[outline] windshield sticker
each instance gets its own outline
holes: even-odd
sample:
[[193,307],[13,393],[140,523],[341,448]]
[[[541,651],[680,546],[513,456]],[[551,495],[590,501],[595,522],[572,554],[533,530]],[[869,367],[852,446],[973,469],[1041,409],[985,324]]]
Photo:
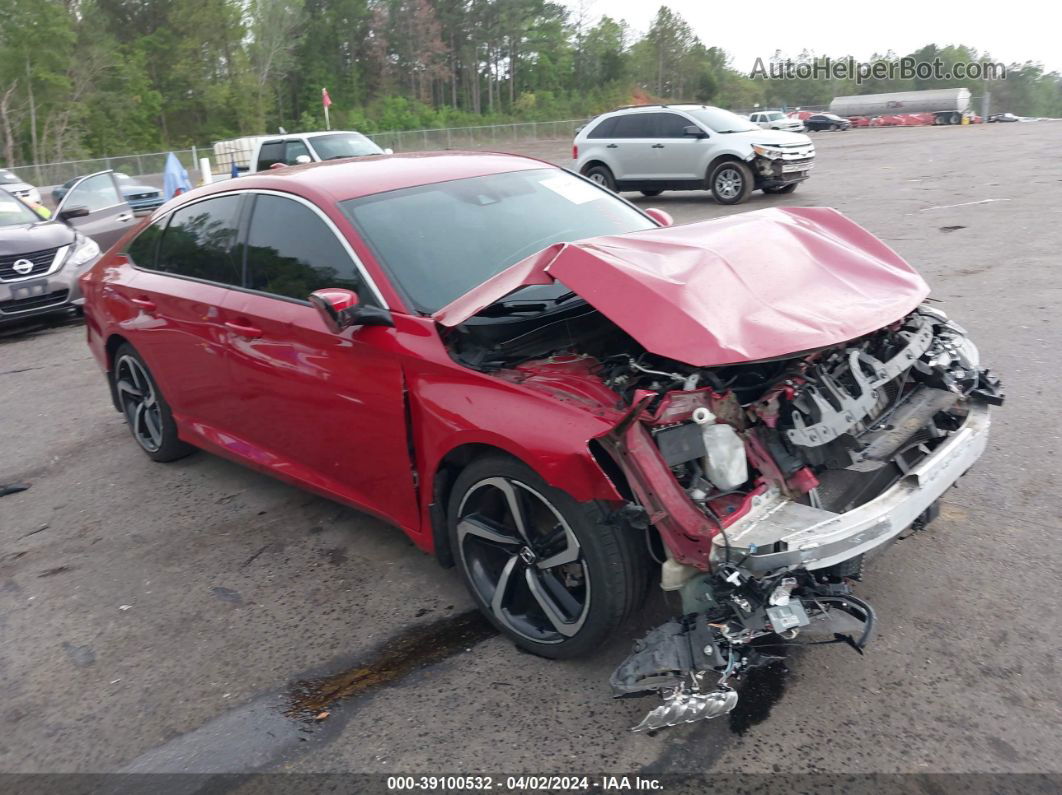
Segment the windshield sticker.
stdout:
[[604,195],[602,191],[592,185],[570,176],[562,175],[540,180],[540,184],[558,194],[574,204],[583,204],[600,198]]

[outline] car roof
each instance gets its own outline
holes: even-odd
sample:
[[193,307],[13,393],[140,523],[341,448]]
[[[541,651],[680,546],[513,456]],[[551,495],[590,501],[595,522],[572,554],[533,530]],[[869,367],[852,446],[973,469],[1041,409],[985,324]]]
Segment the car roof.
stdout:
[[190,197],[237,190],[275,190],[291,192],[308,197],[314,196],[339,201],[416,186],[500,173],[544,168],[557,169],[552,163],[528,157],[498,153],[448,151],[378,155],[313,163],[260,172],[198,188],[184,195]]

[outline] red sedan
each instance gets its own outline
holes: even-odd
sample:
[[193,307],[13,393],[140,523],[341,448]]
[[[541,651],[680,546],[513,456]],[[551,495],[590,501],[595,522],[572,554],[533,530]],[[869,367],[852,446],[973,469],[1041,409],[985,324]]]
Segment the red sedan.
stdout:
[[768,660],[750,644],[761,636],[845,636],[861,648],[873,633],[873,610],[850,591],[865,555],[880,549],[914,522],[931,520],[937,498],[972,465],[987,444],[988,404],[1001,401],[997,380],[979,365],[977,349],[938,308],[924,304],[928,286],[895,252],[834,210],[771,209],[675,228],[660,211],[644,211],[579,176],[536,160],[506,155],[449,153],[378,157],[289,168],[203,187],[169,202],[82,276],[88,340],[137,444],[155,461],[173,461],[201,447],[379,516],[403,529],[420,548],[457,567],[484,614],[516,642],[540,655],[561,658],[595,651],[642,599],[653,571],[681,605],[678,617],[650,633],[611,678],[615,694],[658,693],[666,700],[637,728],[650,729],[727,712],[737,700],[729,680]]

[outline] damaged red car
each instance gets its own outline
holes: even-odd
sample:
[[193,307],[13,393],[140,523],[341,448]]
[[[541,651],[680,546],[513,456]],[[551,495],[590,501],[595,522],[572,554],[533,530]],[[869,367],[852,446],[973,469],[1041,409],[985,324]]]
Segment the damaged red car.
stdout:
[[457,568],[484,614],[516,643],[542,656],[564,658],[593,652],[643,599],[652,580],[676,595],[677,616],[648,634],[611,677],[615,695],[656,694],[663,699],[636,728],[651,729],[726,713],[736,704],[735,678],[771,660],[760,640],[866,646],[874,630],[874,609],[852,591],[867,558],[907,529],[930,521],[938,499],[979,457],[987,444],[990,405],[1002,402],[1001,389],[961,327],[928,300],[928,286],[896,253],[853,222],[829,209],[770,209],[675,228],[661,211],[644,211],[592,183],[541,161],[508,155],[449,153],[378,157],[284,169],[197,189],[164,206],[82,277],[88,340],[136,442],[155,461],[171,461],[201,447],[381,517],[403,529],[420,548]]

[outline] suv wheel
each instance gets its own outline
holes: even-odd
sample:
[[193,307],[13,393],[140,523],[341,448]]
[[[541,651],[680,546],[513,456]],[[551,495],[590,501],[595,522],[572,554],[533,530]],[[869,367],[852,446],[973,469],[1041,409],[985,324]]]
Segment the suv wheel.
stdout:
[[603,165],[595,165],[584,171],[584,176],[594,182],[611,191],[616,192],[616,182],[610,169]]
[[189,455],[195,448],[179,439],[172,413],[142,358],[129,344],[122,344],[116,352],[112,378],[119,405],[126,419],[133,437],[150,458],[159,462],[170,462]]
[[551,487],[521,461],[493,454],[472,462],[457,478],[449,504],[448,527],[455,561],[477,606],[495,626],[518,645],[543,657],[569,658],[594,652],[644,597],[648,579],[646,554],[640,533],[621,522],[609,522],[605,508],[598,502],[579,503],[562,490]]
[[724,161],[715,167],[709,175],[709,188],[713,196],[718,203],[726,205],[732,205],[741,203],[747,200],[753,188],[753,177],[750,169],[743,163],[736,161]]

